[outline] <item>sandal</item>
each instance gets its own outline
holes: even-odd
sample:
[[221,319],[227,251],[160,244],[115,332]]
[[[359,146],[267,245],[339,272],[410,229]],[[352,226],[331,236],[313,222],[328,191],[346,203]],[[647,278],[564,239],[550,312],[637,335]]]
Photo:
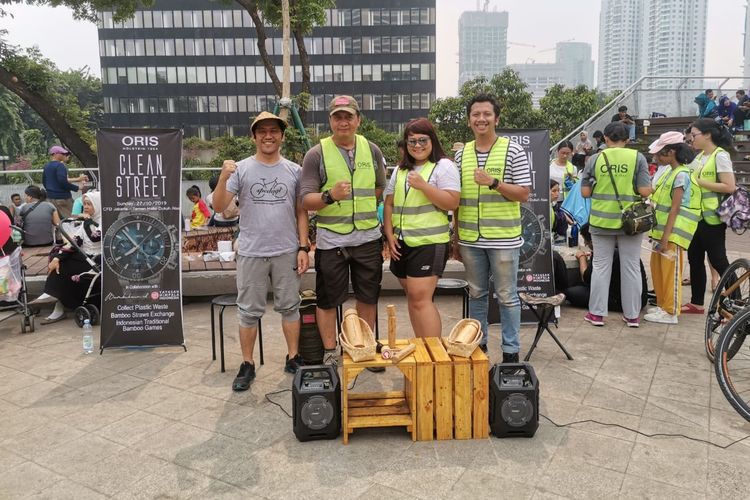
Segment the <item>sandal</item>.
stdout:
[[701,314],[701,315],[705,313],[705,309],[703,307],[697,306],[691,303],[685,303],[681,308],[681,313],[688,314]]

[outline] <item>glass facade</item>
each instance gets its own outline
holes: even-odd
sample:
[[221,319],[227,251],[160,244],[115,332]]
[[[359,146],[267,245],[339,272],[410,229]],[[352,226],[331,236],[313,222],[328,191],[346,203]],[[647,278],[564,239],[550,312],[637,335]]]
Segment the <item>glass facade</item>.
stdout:
[[[275,91],[259,54],[254,24],[246,11],[236,9],[237,4],[223,4],[207,0],[156,0],[152,9],[137,11],[131,19],[115,23],[112,12],[102,11],[99,18],[99,44],[106,120],[109,126],[162,127],[184,128],[186,135],[210,138],[226,134],[247,134],[251,117],[264,110],[272,110],[276,101]],[[336,9],[326,11],[326,25],[315,28],[305,39],[305,47],[310,57],[311,93],[306,124],[322,131],[328,128],[326,106],[335,94],[349,94],[358,98],[364,115],[390,130],[399,130],[411,117],[426,116],[435,98],[435,0],[385,0],[374,7],[362,0],[338,0]],[[266,49],[281,78],[281,33],[267,28]],[[300,93],[302,76],[297,47],[292,40],[291,95]]]

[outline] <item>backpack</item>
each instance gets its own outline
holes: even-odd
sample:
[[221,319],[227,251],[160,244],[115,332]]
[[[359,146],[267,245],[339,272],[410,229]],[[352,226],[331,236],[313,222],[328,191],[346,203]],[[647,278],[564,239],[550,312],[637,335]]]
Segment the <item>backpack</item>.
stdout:
[[731,230],[737,234],[743,234],[750,226],[750,194],[745,187],[740,186],[722,202],[717,212],[721,221],[725,223]]

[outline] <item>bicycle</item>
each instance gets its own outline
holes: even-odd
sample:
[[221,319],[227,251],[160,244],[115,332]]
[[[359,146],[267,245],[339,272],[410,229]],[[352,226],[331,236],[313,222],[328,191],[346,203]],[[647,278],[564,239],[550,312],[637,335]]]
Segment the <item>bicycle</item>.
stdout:
[[719,337],[716,346],[716,359],[719,361],[714,363],[717,380],[722,391],[731,405],[744,418],[750,422],[750,343],[744,343],[750,332],[750,306],[736,313],[728,323]]
[[712,295],[707,311],[705,330],[705,347],[708,359],[714,362],[716,345],[717,340],[727,325],[738,312],[750,305],[750,260],[742,258],[733,261],[722,276]]

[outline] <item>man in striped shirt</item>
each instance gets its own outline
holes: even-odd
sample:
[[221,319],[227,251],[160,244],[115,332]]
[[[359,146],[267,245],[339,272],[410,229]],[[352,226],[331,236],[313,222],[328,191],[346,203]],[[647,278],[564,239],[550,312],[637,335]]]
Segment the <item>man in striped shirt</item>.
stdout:
[[502,328],[503,363],[518,362],[520,346],[519,336],[521,310],[517,290],[517,278],[520,248],[523,244],[520,216],[520,203],[527,201],[532,183],[529,163],[525,152],[521,146],[505,138],[497,136],[495,130],[499,122],[499,106],[491,95],[477,95],[467,105],[468,122],[475,138],[455,154],[455,161],[461,175],[462,190],[457,220],[460,249],[470,290],[469,316],[482,324],[483,337],[480,347],[487,352],[487,321],[489,281],[492,274],[499,302]]

